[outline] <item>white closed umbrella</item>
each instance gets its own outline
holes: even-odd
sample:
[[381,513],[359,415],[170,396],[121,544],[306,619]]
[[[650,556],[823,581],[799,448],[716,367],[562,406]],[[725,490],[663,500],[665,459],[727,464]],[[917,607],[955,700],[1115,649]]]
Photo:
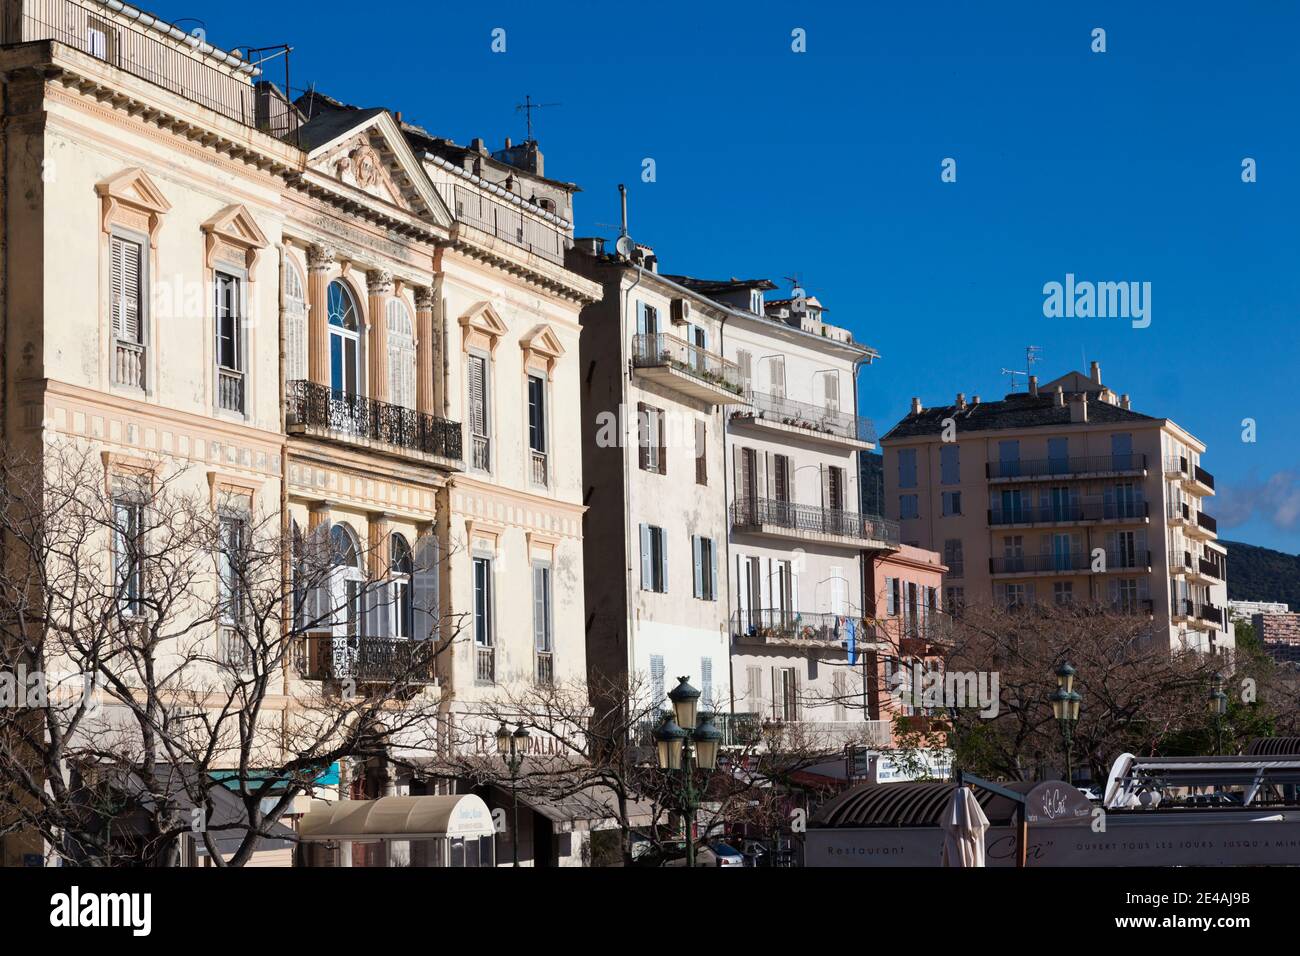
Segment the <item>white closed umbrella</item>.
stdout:
[[971,788],[966,786],[959,786],[954,789],[952,797],[945,810],[943,820],[944,840],[942,863],[944,867],[986,867],[985,835],[989,826],[989,822]]

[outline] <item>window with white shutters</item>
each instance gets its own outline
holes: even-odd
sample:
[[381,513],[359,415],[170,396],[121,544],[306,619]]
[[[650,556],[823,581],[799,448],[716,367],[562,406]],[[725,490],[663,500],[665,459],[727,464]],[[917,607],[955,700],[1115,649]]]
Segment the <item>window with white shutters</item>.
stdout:
[[491,456],[490,452],[487,360],[484,356],[470,355],[468,359],[468,380],[469,422],[471,434],[471,466],[477,469],[488,471],[491,467]]
[[439,545],[435,535],[426,533],[417,544],[412,577],[413,599],[412,603],[413,623],[413,637],[418,640],[436,639],[440,620],[438,572],[440,563]]
[[415,404],[415,380],[416,368],[414,327],[409,310],[401,299],[394,297],[389,300],[386,307],[388,346],[390,403],[412,409]]
[[291,381],[305,380],[308,375],[307,367],[308,363],[307,301],[301,273],[293,262],[286,262],[284,272],[285,291],[284,295],[286,362],[286,380]]
[[785,366],[784,357],[774,357],[770,359],[771,393],[774,397],[783,398],[785,394]]
[[665,667],[662,655],[650,655],[650,686],[651,705],[662,708],[665,701]]
[[828,411],[833,413],[839,411],[840,394],[839,393],[839,382],[838,373],[823,375],[825,406]]
[[700,700],[702,707],[711,711],[715,705],[713,690],[713,662],[711,657],[702,657],[700,662],[701,668],[701,696]]
[[549,564],[538,563],[533,566],[534,648],[538,653],[549,653],[552,649],[552,603],[551,568]]
[[112,236],[112,289],[114,334],[118,340],[136,344],[141,343],[142,257],[142,244],[119,236]]

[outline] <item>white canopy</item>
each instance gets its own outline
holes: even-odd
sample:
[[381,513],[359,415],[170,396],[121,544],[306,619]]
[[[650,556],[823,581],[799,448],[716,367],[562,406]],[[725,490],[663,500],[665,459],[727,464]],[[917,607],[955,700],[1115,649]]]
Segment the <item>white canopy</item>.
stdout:
[[480,797],[470,794],[455,795],[395,796],[363,801],[346,800],[333,803],[320,803],[302,818],[299,825],[299,837],[303,842],[336,841],[414,840],[451,837],[466,838],[489,837],[495,834],[491,811]]

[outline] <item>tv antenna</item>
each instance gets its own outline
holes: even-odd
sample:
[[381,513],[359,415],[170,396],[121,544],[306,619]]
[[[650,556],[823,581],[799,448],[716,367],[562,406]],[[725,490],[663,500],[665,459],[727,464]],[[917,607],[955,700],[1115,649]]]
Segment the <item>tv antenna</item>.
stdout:
[[554,102],[550,103],[534,103],[529,95],[526,95],[524,103],[516,104],[516,112],[524,112],[526,117],[527,141],[533,141],[533,120],[532,111],[537,109],[558,106],[563,104]]
[[1026,367],[1025,371],[1002,368],[1000,373],[1010,377],[1012,391],[1018,390],[1018,377],[1023,376],[1027,379],[1032,373],[1033,366],[1042,359],[1040,353],[1044,350],[1040,347],[1031,345],[1025,348],[1025,361]]
[[787,276],[783,277],[792,285],[790,296],[791,300],[791,313],[801,313],[806,311],[805,306],[806,293],[801,284],[797,271],[793,276]]

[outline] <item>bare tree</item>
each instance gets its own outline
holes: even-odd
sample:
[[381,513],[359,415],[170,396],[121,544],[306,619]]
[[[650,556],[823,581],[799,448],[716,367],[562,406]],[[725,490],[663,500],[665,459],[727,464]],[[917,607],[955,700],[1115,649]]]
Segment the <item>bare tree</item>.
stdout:
[[[214,865],[247,864],[263,838],[282,832],[275,824],[332,764],[402,749],[433,748],[437,700],[431,681],[436,654],[456,638],[460,622],[440,619],[436,607],[419,608],[417,640],[369,640],[363,620],[386,613],[392,592],[382,575],[353,571],[345,588],[336,587],[342,554],[328,526],[300,536],[278,510],[262,511],[253,498],[198,487],[191,472],[156,462],[109,474],[97,451],[72,444],[50,445],[39,463],[0,459],[0,526],[4,573],[0,586],[0,671],[23,691],[0,715],[0,833],[36,835],[54,854],[83,865],[174,865],[184,833],[201,843]],[[219,805],[233,793],[244,814],[223,818]],[[362,554],[351,554],[356,569],[372,566]]]

